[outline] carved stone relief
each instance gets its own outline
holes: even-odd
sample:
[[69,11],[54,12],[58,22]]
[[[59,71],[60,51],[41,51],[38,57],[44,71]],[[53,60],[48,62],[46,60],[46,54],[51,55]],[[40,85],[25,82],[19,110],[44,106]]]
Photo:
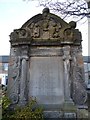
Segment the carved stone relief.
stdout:
[[11,55],[9,65],[9,79],[10,79],[8,87],[9,87],[8,92],[10,95],[9,95],[12,102],[12,104],[26,104],[27,100],[27,94],[24,92],[28,89],[26,89],[27,80],[28,66],[27,68],[28,64],[28,46],[21,46],[23,47],[18,48],[20,47],[14,48],[16,47],[11,48]]
[[55,21],[50,18],[46,19],[45,19],[38,22],[34,24],[35,23],[31,23],[31,25],[29,25],[30,30],[31,28],[32,34],[31,32],[32,37],[37,38],[47,39],[54,38],[59,38],[59,32],[61,28],[61,24],[60,23],[56,23]]
[[50,21],[50,25],[49,29],[50,33],[50,38],[58,38],[59,36],[59,32],[61,28],[61,25],[59,24],[54,23],[56,22]]
[[64,32],[64,40],[67,41],[72,41],[73,43],[73,38],[72,40],[73,36],[73,32],[72,29],[68,28],[69,29],[65,29]]
[[72,97],[75,103],[79,105],[81,105],[85,104],[85,103],[87,100],[87,94],[85,86],[84,78],[83,65],[82,55],[80,55],[81,53],[81,48],[79,47],[74,47],[72,50],[72,63],[71,63],[72,77],[73,81],[72,82],[72,89],[73,93],[72,91]]
[[12,104],[17,104],[19,101],[19,94],[14,92],[12,93],[11,93],[10,97]]
[[40,24],[36,23],[33,28],[33,37],[38,38],[40,36],[40,32],[39,25]]
[[20,88],[19,84],[21,71],[20,70],[21,64],[20,57],[16,56],[11,56],[9,64],[9,79],[10,81],[8,87],[9,87],[8,92],[10,92],[10,98],[12,102],[12,104],[14,104],[18,103],[19,99],[19,88]]
[[[49,42],[46,44],[51,44],[57,42],[58,45],[67,44],[67,45],[71,44],[74,45],[72,44],[80,45],[82,40],[81,41],[82,37],[81,39],[81,32],[80,34],[79,30],[75,29],[76,25],[76,23],[72,21],[69,24],[67,23],[57,16],[49,12],[49,9],[45,9],[42,14],[39,14],[35,16],[29,20],[19,29],[13,30],[15,31],[10,34],[10,41],[13,47],[14,46],[20,44],[20,45],[23,44],[23,45],[26,44],[30,45],[33,44],[35,45],[37,42],[37,44],[41,42],[43,43],[47,41]],[[24,42],[21,42],[22,41]]]
[[20,58],[18,57],[14,58],[12,58],[13,61],[12,62],[13,66],[12,64],[12,72],[13,70],[12,76],[13,80],[16,80],[19,75],[20,69]]

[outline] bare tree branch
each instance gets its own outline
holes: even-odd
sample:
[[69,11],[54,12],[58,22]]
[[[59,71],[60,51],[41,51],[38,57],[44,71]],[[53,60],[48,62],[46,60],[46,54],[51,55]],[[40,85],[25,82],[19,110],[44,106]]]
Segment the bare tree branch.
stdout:
[[[79,19],[81,19],[86,18],[84,17],[90,18],[90,13],[88,9],[88,6],[85,0],[36,0],[39,2],[39,6],[49,7],[49,9],[56,13],[57,13],[64,19],[69,17],[72,16],[72,17],[75,16]],[[29,0],[24,0],[27,1]]]

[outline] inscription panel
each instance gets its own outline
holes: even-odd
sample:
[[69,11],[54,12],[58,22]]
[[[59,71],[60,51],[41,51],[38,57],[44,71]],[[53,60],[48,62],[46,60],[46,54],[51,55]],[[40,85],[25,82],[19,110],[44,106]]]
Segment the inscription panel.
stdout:
[[37,100],[39,104],[52,105],[50,106],[57,105],[55,106],[62,104],[64,101],[64,95],[63,78],[63,61],[61,57],[31,57],[30,60],[30,76],[29,87],[30,85],[29,90],[29,97],[32,97],[30,96],[36,97]]

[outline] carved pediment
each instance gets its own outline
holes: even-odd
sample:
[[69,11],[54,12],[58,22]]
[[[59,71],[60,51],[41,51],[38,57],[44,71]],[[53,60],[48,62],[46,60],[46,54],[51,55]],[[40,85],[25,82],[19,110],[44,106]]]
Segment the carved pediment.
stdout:
[[32,44],[30,43],[34,44],[39,43],[39,44],[44,43],[50,43],[50,42],[54,44],[54,43],[59,44],[57,43],[64,44],[74,44],[75,42],[80,44],[81,40],[81,35],[79,31],[75,29],[74,21],[72,25],[72,21],[70,24],[67,23],[59,17],[54,14],[50,13],[48,8],[46,8],[44,9],[42,14],[39,14],[33,17],[24,24],[20,29],[14,30],[14,32],[12,32],[10,36],[11,40],[11,44],[13,44],[13,43],[17,45],[18,44]]

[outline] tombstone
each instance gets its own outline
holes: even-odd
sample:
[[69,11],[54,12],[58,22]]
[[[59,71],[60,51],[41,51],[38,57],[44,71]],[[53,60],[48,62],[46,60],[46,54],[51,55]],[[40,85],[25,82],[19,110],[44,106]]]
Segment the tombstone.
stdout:
[[43,10],[42,14],[38,14],[33,17],[30,19],[25,23],[24,23],[20,29],[15,29],[10,35],[10,39],[11,47],[10,51],[9,72],[8,93],[8,95],[11,100],[13,105],[18,105],[23,106],[27,104],[27,102],[31,100],[31,98],[36,98],[38,105],[42,105],[44,109],[44,113],[46,118],[60,118],[64,117],[65,118],[69,117],[68,118],[72,117],[75,118],[77,114],[77,107],[75,106],[83,106],[86,104],[87,98],[87,94],[85,89],[84,78],[84,70],[82,52],[82,40],[81,33],[78,29],[74,29],[76,28],[76,23],[72,21],[69,23],[67,23],[62,19],[56,15],[51,13],[50,12],[48,8],[43,9]]

